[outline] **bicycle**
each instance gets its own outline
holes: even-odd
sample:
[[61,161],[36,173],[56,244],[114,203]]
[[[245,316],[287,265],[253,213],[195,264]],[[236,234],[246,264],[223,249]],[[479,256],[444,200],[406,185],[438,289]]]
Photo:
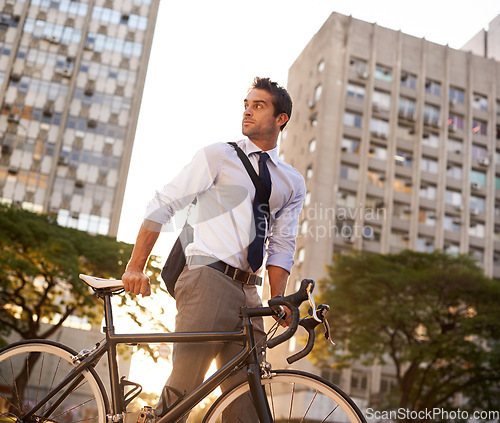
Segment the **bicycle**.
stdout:
[[[174,422],[191,411],[236,370],[247,366],[248,380],[221,395],[212,405],[203,418],[204,423],[220,422],[223,411],[241,395],[250,394],[261,422],[349,422],[366,423],[364,416],[351,398],[335,385],[315,375],[295,370],[272,370],[268,363],[258,363],[258,348],[272,348],[292,337],[300,324],[309,334],[305,348],[287,359],[290,364],[306,356],[314,346],[316,326],[323,323],[326,337],[330,340],[330,333],[326,317],[329,307],[323,304],[316,309],[312,296],[315,281],[304,279],[296,294],[270,299],[267,307],[241,308],[242,330],[234,332],[116,334],[113,324],[111,296],[124,292],[121,280],[106,280],[80,274],[81,279],[95,291],[98,297],[104,300],[105,339],[91,348],[77,352],[63,344],[46,340],[30,340],[14,343],[0,350],[0,385],[8,385],[8,393],[0,392],[0,398],[5,404],[0,406],[0,422],[35,423],[50,422],[59,423],[87,421],[101,423],[121,422],[125,420],[126,408],[142,389],[140,385],[119,377],[117,358],[117,345],[122,344],[193,342],[219,342],[238,341],[243,343],[243,350],[206,380],[193,392],[182,397],[170,407],[166,415],[159,419],[158,423]],[[256,346],[251,318],[255,316],[282,316],[284,305],[292,311],[291,324],[284,333],[270,339],[262,346]],[[108,356],[108,369],[110,380],[110,399],[95,367],[104,356]],[[139,414],[138,422],[154,421],[151,407],[144,407]],[[308,299],[312,307],[308,316],[299,320],[299,306]],[[26,376],[26,381],[23,385],[21,375]]]

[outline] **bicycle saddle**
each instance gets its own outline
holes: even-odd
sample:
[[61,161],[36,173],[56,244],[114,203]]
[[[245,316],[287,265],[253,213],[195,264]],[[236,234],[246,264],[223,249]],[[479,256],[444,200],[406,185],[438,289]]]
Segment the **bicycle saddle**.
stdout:
[[81,280],[94,289],[110,289],[114,290],[119,289],[123,289],[124,287],[122,280],[108,279],[100,278],[84,274],[80,274],[79,276]]

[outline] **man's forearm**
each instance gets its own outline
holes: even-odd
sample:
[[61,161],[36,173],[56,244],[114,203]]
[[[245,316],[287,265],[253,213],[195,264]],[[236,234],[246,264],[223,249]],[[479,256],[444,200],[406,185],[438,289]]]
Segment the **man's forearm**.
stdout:
[[149,221],[145,221],[141,226],[137,238],[130,260],[127,266],[127,271],[144,271],[149,257],[154,246],[159,236],[160,231],[159,231],[157,226],[153,224]]
[[271,298],[276,296],[285,295],[285,292],[289,275],[288,271],[280,267],[276,266],[267,266],[270,288],[270,294]]

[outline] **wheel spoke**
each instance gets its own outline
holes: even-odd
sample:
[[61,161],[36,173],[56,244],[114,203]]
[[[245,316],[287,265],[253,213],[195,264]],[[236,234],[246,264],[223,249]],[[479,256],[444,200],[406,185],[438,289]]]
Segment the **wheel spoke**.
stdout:
[[339,407],[338,403],[332,410],[320,423],[322,423],[326,422],[326,421],[335,411]]
[[292,384],[292,394],[290,404],[289,415],[288,422],[290,422],[292,417],[292,411],[294,402],[295,384],[296,383]]
[[317,389],[307,408],[300,422],[301,423],[303,423],[305,418],[309,411],[318,393]]
[[40,371],[38,383],[38,387],[36,395],[36,403],[38,403],[38,397],[40,389],[41,383],[41,379],[44,365],[45,355],[43,353],[42,360],[40,367]]
[[93,401],[95,401],[95,398],[89,398],[89,399],[68,409],[56,415],[51,416],[52,419],[58,418],[59,417],[64,416],[76,409],[85,405]]
[[[13,360],[9,359],[10,369],[12,376],[13,384],[12,388],[14,393],[17,398],[17,404],[13,403],[14,398],[10,399],[2,395],[2,399],[3,398],[14,407],[19,411],[21,411],[20,406],[21,406],[17,388],[14,375],[14,371],[12,361]],[[11,387],[11,383],[2,374],[2,378],[5,382],[7,386]]]
[[272,385],[269,385],[269,395],[271,400],[272,408],[273,420],[277,419],[276,418],[276,416],[274,404],[274,397],[272,387]]

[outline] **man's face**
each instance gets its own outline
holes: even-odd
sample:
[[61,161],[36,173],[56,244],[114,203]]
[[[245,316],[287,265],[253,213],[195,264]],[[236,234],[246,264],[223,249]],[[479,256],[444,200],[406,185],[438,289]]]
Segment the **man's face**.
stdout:
[[274,117],[274,106],[272,102],[272,95],[265,90],[259,89],[252,89],[248,94],[244,102],[244,109],[242,125],[242,133],[253,141],[267,141],[277,137],[279,133],[281,124],[280,116]]

